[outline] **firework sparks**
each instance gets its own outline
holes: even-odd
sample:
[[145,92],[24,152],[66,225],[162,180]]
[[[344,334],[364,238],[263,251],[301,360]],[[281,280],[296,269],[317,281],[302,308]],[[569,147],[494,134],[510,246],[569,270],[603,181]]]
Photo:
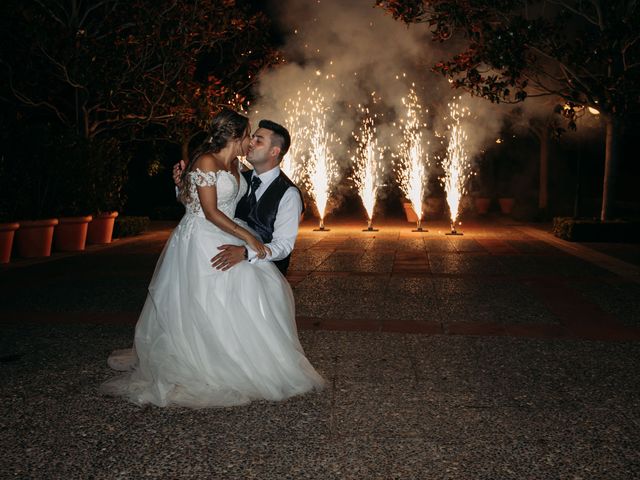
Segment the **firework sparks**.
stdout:
[[461,124],[461,120],[469,114],[468,109],[461,107],[455,102],[449,103],[449,115],[451,122],[447,127],[448,137],[448,142],[447,153],[442,163],[444,171],[444,176],[441,180],[446,193],[446,198],[450,211],[452,233],[455,233],[455,223],[458,219],[461,196],[466,193],[466,186],[470,170],[470,165],[465,148],[467,137],[466,133]]
[[309,138],[310,144],[309,157],[305,169],[308,179],[309,190],[315,200],[320,218],[320,229],[324,229],[324,219],[335,167],[333,155],[329,146],[336,142],[334,135],[327,130],[327,109],[322,95],[316,89],[314,96],[308,99],[311,103],[310,114],[310,125]]
[[354,133],[353,136],[357,143],[357,148],[356,153],[352,160],[355,164],[356,170],[354,177],[354,182],[361,198],[367,214],[368,226],[368,230],[372,230],[373,212],[376,200],[379,183],[379,177],[380,161],[382,157],[382,150],[378,145],[375,135],[376,131],[373,117],[369,113],[369,109],[365,107],[361,109],[363,116],[362,122],[358,133]]
[[428,160],[427,155],[423,148],[422,128],[424,125],[420,120],[423,110],[413,89],[411,89],[409,95],[402,100],[406,108],[406,118],[402,119],[403,140],[400,147],[401,167],[397,170],[401,189],[412,205],[417,216],[417,227],[420,231],[423,212],[423,201],[426,172],[425,164]]
[[[309,133],[309,129],[305,122],[307,117],[302,96],[302,91],[298,90],[295,97],[287,99],[284,104],[284,109],[286,116],[287,126],[293,139],[288,153],[281,162],[280,168],[294,183],[298,183],[301,179],[301,175],[305,159],[306,149],[305,147],[308,143]],[[309,87],[306,92],[309,92]]]
[[329,111],[325,98],[320,92],[319,88],[308,84],[305,89],[297,91],[296,95],[286,100],[284,106],[287,122],[292,138],[292,142],[289,152],[281,164],[281,168],[295,183],[302,184],[315,201],[320,217],[320,230],[324,230],[324,219],[330,191],[335,175],[336,166],[331,148],[337,142],[335,136],[327,130],[327,115]]

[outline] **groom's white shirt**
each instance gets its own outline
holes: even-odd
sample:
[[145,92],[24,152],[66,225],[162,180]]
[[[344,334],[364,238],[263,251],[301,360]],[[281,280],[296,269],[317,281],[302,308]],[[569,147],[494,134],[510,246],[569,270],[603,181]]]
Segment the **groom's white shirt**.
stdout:
[[[258,258],[255,251],[247,247],[249,262],[266,261],[276,261],[286,258],[293,250],[298,232],[300,218],[302,211],[302,204],[298,190],[294,187],[289,187],[285,192],[279,203],[278,210],[275,218],[273,235],[271,242],[266,244],[272,253],[262,260]],[[254,171],[252,176],[257,176],[261,179],[261,184],[256,190],[256,200],[259,200],[270,185],[280,175],[280,168],[277,166],[272,169],[259,175]],[[249,183],[249,189],[251,189],[251,183]]]

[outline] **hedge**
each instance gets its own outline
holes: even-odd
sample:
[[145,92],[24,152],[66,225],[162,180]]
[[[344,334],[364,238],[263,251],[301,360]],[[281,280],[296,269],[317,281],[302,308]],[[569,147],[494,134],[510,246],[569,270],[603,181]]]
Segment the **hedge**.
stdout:
[[597,242],[599,241],[636,242],[640,241],[640,221],[636,220],[614,220],[602,222],[598,219],[591,219],[567,217],[555,217],[553,220],[553,234],[558,237],[570,241],[585,241]]
[[118,216],[115,220],[113,236],[116,238],[120,238],[130,236],[137,235],[145,231],[149,228],[150,218],[145,216]]

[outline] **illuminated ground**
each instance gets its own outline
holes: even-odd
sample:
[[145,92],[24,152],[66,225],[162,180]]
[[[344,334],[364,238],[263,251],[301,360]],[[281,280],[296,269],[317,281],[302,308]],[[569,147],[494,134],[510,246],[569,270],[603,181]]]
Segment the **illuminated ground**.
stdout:
[[50,260],[15,261],[0,271],[2,339],[0,357],[3,385],[0,407],[0,469],[3,478],[129,478],[312,479],[427,478],[589,478],[623,479],[640,477],[640,290],[637,245],[579,245],[560,242],[538,228],[494,217],[458,226],[463,236],[448,236],[445,222],[426,223],[427,233],[411,233],[411,225],[398,222],[375,226],[378,232],[361,232],[366,223],[326,224],[330,231],[315,232],[316,223],[304,222],[288,277],[295,292],[301,340],[311,361],[331,382],[327,391],[276,404],[258,402],[243,408],[193,411],[181,409],[143,409],[96,395],[96,386],[111,375],[104,361],[110,350],[128,345],[153,267],[170,230],[158,224],[152,233],[73,255],[57,254]]

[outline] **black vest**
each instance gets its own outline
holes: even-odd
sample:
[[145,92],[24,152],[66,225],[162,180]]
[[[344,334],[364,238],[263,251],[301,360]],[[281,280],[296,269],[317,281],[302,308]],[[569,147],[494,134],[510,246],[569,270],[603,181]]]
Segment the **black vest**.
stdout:
[[[281,171],[279,176],[274,180],[256,203],[253,209],[250,209],[249,200],[249,188],[247,194],[242,197],[236,207],[235,217],[245,221],[253,229],[257,232],[264,244],[271,242],[273,235],[275,222],[279,204],[286,190],[293,186],[297,189],[301,199],[304,212],[304,203],[300,191],[290,179]],[[285,275],[290,262],[290,254],[286,258],[273,262],[278,269]],[[250,186],[251,184],[251,178],[254,171],[250,170],[242,173]]]

